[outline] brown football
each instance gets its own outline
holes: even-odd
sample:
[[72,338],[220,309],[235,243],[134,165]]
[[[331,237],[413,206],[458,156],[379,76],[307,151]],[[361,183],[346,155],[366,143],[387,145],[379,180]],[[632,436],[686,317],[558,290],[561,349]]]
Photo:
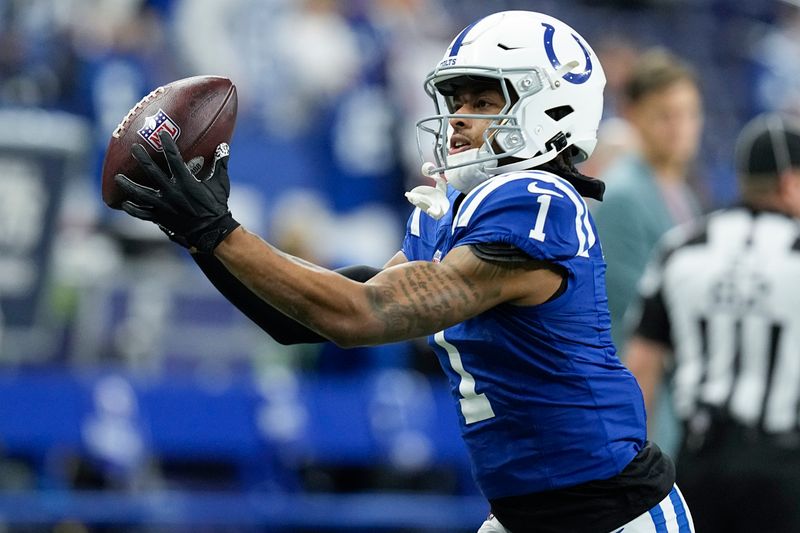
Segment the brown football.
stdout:
[[133,181],[148,186],[153,186],[131,154],[131,148],[136,142],[144,146],[155,162],[167,171],[166,162],[158,135],[162,131],[166,131],[174,138],[187,165],[198,178],[205,178],[211,172],[215,150],[218,144],[230,141],[234,129],[237,112],[237,94],[235,85],[228,78],[216,76],[197,76],[176,81],[155,89],[132,108],[113,132],[106,151],[102,172],[102,199],[109,206],[119,210],[123,199],[114,179],[115,174],[124,174]]

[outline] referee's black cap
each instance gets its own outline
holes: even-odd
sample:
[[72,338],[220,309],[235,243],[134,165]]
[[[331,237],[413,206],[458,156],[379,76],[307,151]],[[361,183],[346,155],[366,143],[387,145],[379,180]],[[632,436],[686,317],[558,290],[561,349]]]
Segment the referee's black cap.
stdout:
[[760,115],[751,120],[742,130],[737,141],[735,158],[737,171],[742,176],[771,175],[778,175],[791,168],[800,168],[800,122],[790,117],[772,113]]

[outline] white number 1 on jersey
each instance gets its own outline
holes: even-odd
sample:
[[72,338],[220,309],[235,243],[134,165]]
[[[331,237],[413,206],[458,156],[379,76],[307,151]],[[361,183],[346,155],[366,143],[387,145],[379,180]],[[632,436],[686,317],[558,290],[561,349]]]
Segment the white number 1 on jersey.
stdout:
[[574,190],[566,186],[561,179],[553,176],[541,175],[537,179],[553,185],[561,192],[539,188],[536,181],[528,185],[528,191],[538,195],[536,199],[540,206],[537,215],[534,226],[529,232],[529,238],[543,243],[546,235],[544,229],[553,196],[560,198],[567,197],[575,207],[575,226],[578,243],[578,248],[576,256],[589,257],[589,250],[595,244],[596,240],[586,205],[582,199],[576,194]]
[[534,228],[530,230],[529,237],[536,240],[543,242],[545,238],[544,227],[546,217],[550,206],[551,198],[550,194],[543,194],[537,197],[537,201],[541,206],[538,212],[534,227]]
[[490,403],[485,394],[476,392],[475,383],[475,379],[463,366],[460,354],[455,346],[445,340],[443,331],[440,331],[434,335],[434,341],[448,353],[450,363],[452,368],[460,377],[459,388],[459,392],[462,397],[460,400],[460,408],[467,424],[478,422],[491,418],[495,416]]

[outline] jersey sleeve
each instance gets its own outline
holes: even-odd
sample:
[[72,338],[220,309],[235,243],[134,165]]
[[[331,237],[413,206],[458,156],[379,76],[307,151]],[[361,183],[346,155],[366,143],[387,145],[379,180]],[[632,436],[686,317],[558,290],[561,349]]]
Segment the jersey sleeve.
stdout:
[[588,256],[588,251],[596,242],[595,233],[585,203],[572,186],[564,180],[548,173],[530,173],[499,176],[486,182],[471,192],[461,205],[454,221],[453,232],[453,246],[484,243],[501,243],[515,246],[534,259],[549,261],[565,261],[576,256]]

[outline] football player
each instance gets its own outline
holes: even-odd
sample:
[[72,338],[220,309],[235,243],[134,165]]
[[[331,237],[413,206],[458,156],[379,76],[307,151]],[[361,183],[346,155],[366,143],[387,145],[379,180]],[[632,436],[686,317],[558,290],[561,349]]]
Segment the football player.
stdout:
[[455,406],[478,486],[489,501],[492,512],[480,532],[693,532],[690,514],[674,482],[674,463],[646,438],[644,404],[636,380],[618,360],[610,335],[602,253],[594,224],[583,197],[602,198],[603,183],[581,175],[573,165],[591,155],[602,110],[603,70],[589,45],[576,31],[555,18],[534,12],[510,11],[493,14],[470,24],[456,36],[424,85],[436,108],[436,114],[417,123],[420,138],[431,135],[434,160],[422,166],[435,183],[414,188],[407,196],[416,206],[409,219],[402,249],[380,270],[357,266],[337,273],[287,255],[239,225],[228,210],[227,145],[221,147],[214,176],[200,183],[190,174],[169,136],[162,139],[172,176],[165,175],[141,149],[133,152],[158,189],[141,187],[121,175],[116,178],[128,199],[122,206],[131,215],[158,223],[172,239],[187,247],[214,284],[244,312],[283,343],[328,340],[345,347],[386,343],[427,335],[450,381]]

